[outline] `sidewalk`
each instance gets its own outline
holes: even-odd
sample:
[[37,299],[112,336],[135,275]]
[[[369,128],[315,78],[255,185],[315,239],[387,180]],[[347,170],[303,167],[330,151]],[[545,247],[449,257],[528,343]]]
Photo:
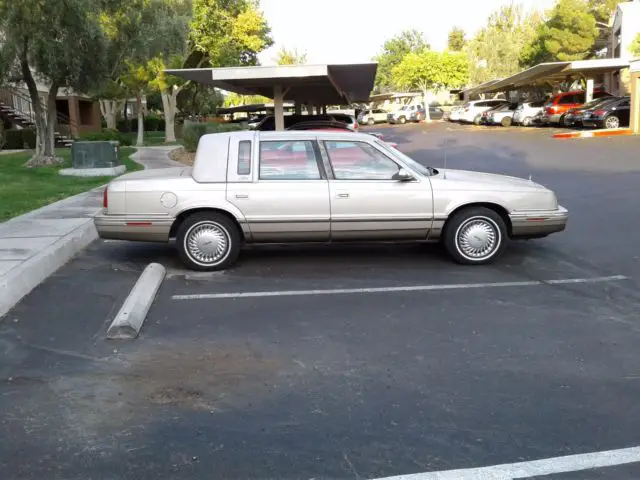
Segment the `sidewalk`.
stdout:
[[[0,318],[4,315],[28,293],[98,237],[91,218],[101,210],[103,187],[71,197],[33,211],[0,224]],[[146,168],[163,168],[182,165],[169,159],[168,154],[175,146],[163,147],[140,147],[131,158]]]

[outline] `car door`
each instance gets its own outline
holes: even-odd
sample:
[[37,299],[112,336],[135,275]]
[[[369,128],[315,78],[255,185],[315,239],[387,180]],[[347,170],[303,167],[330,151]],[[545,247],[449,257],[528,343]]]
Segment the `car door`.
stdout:
[[625,99],[617,105],[614,109],[620,121],[620,126],[629,126],[630,120],[630,103],[629,99]]
[[433,106],[429,106],[429,111],[430,119],[435,120],[443,119],[442,118],[444,113],[442,109],[438,107]]
[[373,114],[375,122],[386,122],[387,120],[387,113],[385,110],[379,109],[375,109]]
[[399,162],[381,149],[368,142],[344,140],[326,140],[321,142],[328,165],[331,212],[331,240],[343,240],[426,239],[431,227],[433,206],[431,187],[428,179],[417,175],[410,181],[401,181],[393,178],[402,168]]
[[[241,210],[246,219],[254,241],[261,242],[284,241],[329,241],[330,219],[329,188],[316,139],[312,133],[307,137],[285,137],[280,134],[262,133],[249,145],[240,141],[230,145],[229,155],[238,157],[237,172],[228,172],[227,200]],[[248,181],[230,181],[235,178]]]

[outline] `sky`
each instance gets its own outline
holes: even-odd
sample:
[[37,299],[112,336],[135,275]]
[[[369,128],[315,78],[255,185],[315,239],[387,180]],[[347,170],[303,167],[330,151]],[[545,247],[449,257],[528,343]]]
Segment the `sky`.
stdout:
[[[368,62],[379,51],[385,40],[406,29],[414,29],[423,32],[432,49],[441,50],[446,47],[448,33],[454,25],[464,29],[468,38],[485,25],[488,16],[502,5],[512,3],[511,0],[260,0],[260,6],[271,28],[275,45],[259,55],[261,65],[273,65],[276,52],[283,46],[289,49],[294,48],[307,53],[307,63],[347,63]],[[556,0],[514,0],[526,9],[549,9]]]

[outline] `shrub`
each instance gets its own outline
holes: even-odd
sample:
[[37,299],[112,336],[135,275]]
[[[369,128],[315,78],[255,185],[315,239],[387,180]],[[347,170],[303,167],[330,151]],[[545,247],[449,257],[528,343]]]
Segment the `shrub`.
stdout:
[[[161,119],[159,116],[155,115],[152,114],[144,118],[144,130],[147,131],[160,131],[159,127]],[[135,130],[137,131],[137,126],[136,124]]]
[[36,133],[35,129],[29,128],[27,129],[23,129],[22,132],[22,136],[23,142],[26,147],[27,148],[31,149],[35,149],[36,147]]
[[159,118],[158,127],[157,126],[157,131],[165,131],[166,123],[165,119],[163,118]]
[[132,146],[132,141],[131,136],[120,132],[116,130],[108,129],[104,129],[100,132],[94,132],[88,133],[81,135],[80,140],[85,141],[118,141],[120,144],[120,146]]
[[4,123],[0,120],[0,150],[4,147],[5,135]]
[[218,133],[243,130],[242,126],[238,124],[214,123],[216,122],[202,123],[191,122],[185,121],[182,130],[182,137],[185,149],[188,151],[192,152],[196,151],[199,140],[203,135],[211,133]]
[[[116,127],[118,131],[124,133],[128,133],[132,131],[133,120],[131,119],[122,118],[117,121]],[[137,126],[136,129],[137,131]]]
[[9,129],[5,131],[5,149],[10,150],[19,149],[23,149],[24,145],[23,130],[17,129]]

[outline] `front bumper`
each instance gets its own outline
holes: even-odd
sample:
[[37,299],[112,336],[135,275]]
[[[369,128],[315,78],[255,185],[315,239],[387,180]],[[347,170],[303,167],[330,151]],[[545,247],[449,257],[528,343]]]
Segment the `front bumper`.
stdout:
[[546,236],[552,233],[559,232],[565,230],[568,219],[568,210],[561,205],[555,210],[514,212],[509,215],[511,223],[511,234],[512,238],[516,239],[537,238]]
[[94,217],[94,224],[100,238],[105,239],[159,242],[168,242],[170,232],[174,219],[166,216],[150,216],[108,215],[103,212]]
[[582,125],[585,127],[594,127],[599,128],[603,127],[604,123],[603,120],[593,118],[589,118],[587,119],[583,118],[582,121]]

